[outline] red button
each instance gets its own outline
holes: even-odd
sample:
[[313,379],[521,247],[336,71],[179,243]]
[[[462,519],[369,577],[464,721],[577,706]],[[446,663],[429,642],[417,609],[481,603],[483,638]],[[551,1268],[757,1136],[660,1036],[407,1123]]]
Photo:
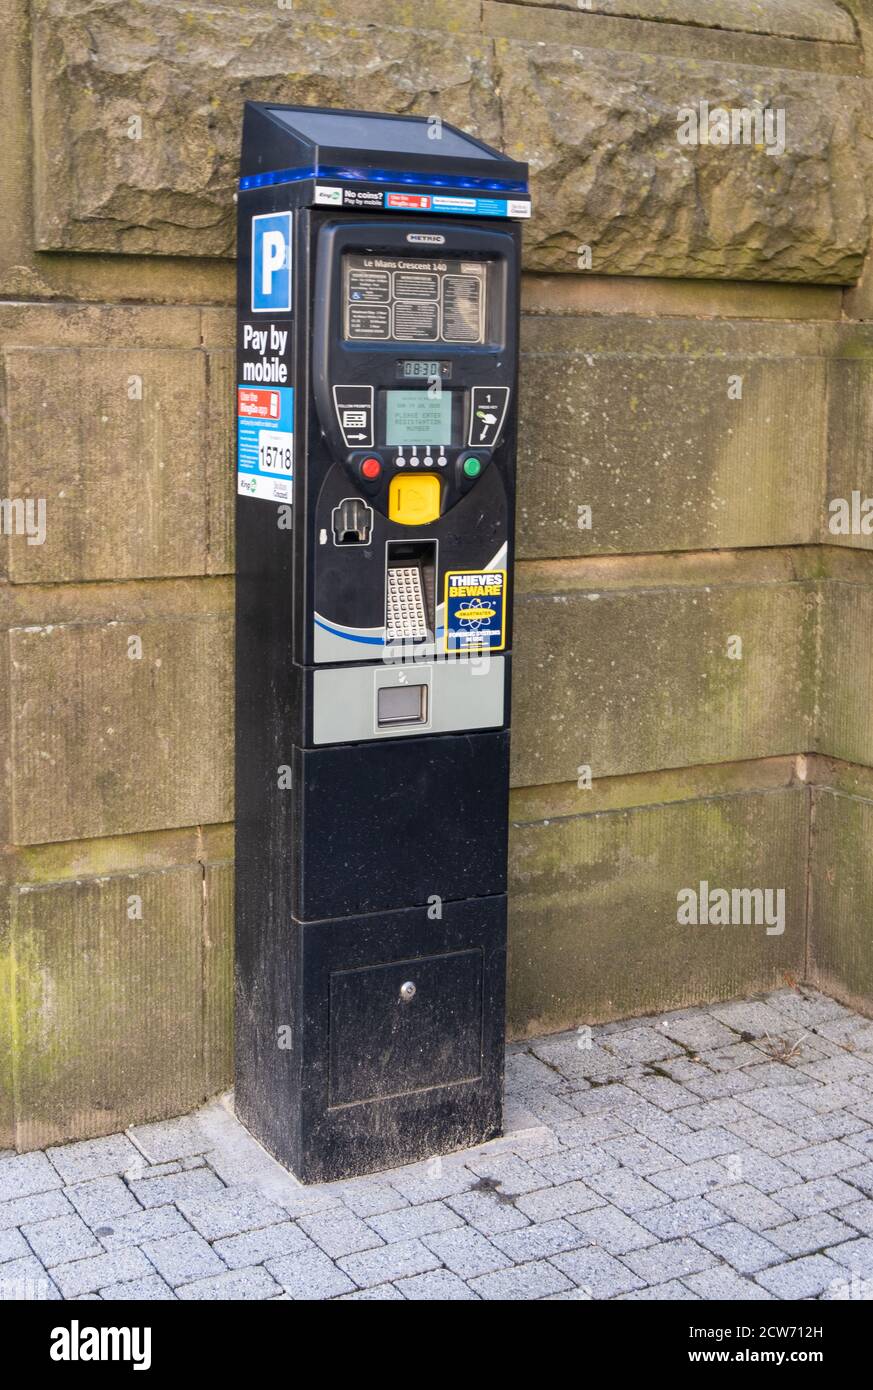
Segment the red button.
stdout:
[[362,463],[360,471],[363,476],[370,480],[374,480],[379,477],[382,470],[382,466],[380,460],[374,457],[366,458]]

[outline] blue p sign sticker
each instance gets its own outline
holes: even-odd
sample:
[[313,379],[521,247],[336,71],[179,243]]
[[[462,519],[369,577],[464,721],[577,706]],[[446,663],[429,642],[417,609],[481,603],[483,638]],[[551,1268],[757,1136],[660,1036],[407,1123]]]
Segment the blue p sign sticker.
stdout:
[[291,312],[291,212],[256,215],[252,219],[252,312]]

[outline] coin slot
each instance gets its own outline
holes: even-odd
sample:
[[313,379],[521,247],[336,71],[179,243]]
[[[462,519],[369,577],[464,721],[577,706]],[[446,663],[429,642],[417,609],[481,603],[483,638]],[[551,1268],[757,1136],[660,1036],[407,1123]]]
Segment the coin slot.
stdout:
[[377,688],[377,724],[379,728],[426,723],[428,715],[428,684],[411,685],[381,686]]

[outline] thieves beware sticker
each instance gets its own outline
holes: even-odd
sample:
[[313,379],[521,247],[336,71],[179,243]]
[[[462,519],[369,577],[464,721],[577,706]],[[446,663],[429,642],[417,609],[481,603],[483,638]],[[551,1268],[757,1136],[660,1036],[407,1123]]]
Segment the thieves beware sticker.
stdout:
[[445,577],[445,611],[444,644],[445,650],[454,652],[487,650],[496,651],[504,649],[505,638],[506,570],[482,572],[448,572]]

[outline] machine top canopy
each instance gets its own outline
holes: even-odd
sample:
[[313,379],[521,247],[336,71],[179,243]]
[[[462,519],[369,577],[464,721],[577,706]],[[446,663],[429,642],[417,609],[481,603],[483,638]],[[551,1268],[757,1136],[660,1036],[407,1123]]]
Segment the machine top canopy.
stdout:
[[527,195],[528,165],[511,159],[499,151],[438,118],[246,102],[240,184],[244,189],[313,178],[347,182],[396,183],[453,187]]

